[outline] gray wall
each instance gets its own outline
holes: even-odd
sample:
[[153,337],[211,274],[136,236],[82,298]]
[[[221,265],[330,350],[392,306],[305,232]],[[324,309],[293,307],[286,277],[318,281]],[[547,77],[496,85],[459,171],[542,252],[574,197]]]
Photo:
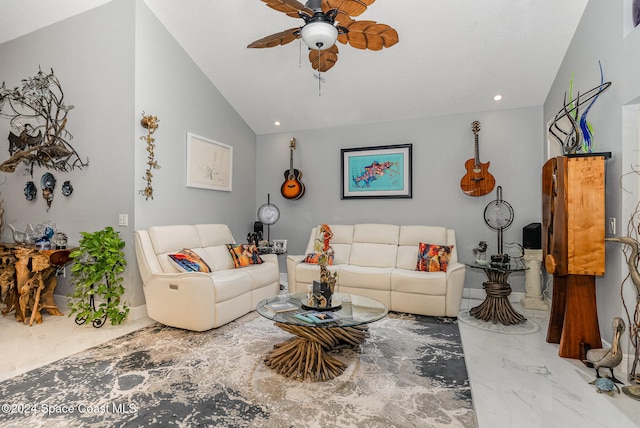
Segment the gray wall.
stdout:
[[[74,135],[71,143],[83,158],[88,156],[90,164],[87,168],[66,173],[54,173],[57,183],[53,202],[48,212],[40,190],[40,178],[47,170],[37,168],[31,178],[21,166],[14,174],[3,174],[7,180],[0,188],[5,210],[4,221],[23,228],[29,223],[37,224],[47,220],[53,221],[60,231],[67,232],[71,244],[79,242],[81,231],[95,231],[113,225],[127,242],[127,250],[132,250],[130,229],[117,228],[118,213],[132,213],[134,200],[132,193],[122,190],[133,188],[133,153],[131,142],[135,138],[130,120],[134,115],[134,23],[133,2],[117,1],[0,45],[0,78],[10,86],[19,86],[21,79],[34,75],[40,66],[45,71],[53,68],[62,85],[67,103],[75,105],[68,117],[67,129]],[[0,137],[3,141],[0,157],[3,161],[9,158],[7,136],[10,129],[7,119],[0,119]],[[39,190],[36,200],[28,202],[22,192],[26,182],[33,179]],[[61,195],[60,188],[65,179],[71,181],[75,191],[68,198]],[[59,282],[57,294],[68,294],[68,275]],[[12,241],[9,228],[3,228],[2,241]],[[128,289],[128,303],[138,303]]]
[[[613,82],[611,88],[597,100],[587,116],[595,128],[596,142],[595,151],[612,151],[612,158],[606,162],[606,216],[617,218],[617,236],[625,234],[630,211],[623,207],[634,206],[638,199],[636,177],[624,175],[631,171],[631,165],[638,166],[638,128],[637,99],[640,95],[640,62],[637,55],[640,50],[640,28],[623,35],[623,28],[628,26],[630,2],[612,2],[605,0],[591,0],[587,6],[575,35],[544,105],[545,122],[553,117],[562,106],[564,94],[568,90],[571,74],[575,72],[574,95],[578,90],[584,93],[600,83],[598,60],[602,62],[605,80]],[[621,283],[628,271],[619,244],[607,243],[606,274],[598,278],[596,287],[599,320],[603,338],[610,342],[612,334],[611,322],[613,317],[623,315],[620,293]],[[623,121],[627,108],[636,132],[622,133],[628,124]],[[633,192],[622,191],[621,183]],[[630,139],[624,144],[625,134]],[[628,345],[626,339],[622,345]]]
[[[134,252],[133,230],[154,225],[181,223],[227,223],[237,240],[242,241],[255,218],[255,135],[153,15],[142,1],[115,0],[101,7],[0,45],[0,78],[10,86],[17,86],[21,79],[34,75],[40,65],[45,71],[52,67],[61,81],[67,102],[76,106],[69,116],[68,129],[74,136],[72,143],[81,155],[90,159],[90,165],[85,170],[54,174],[58,181],[54,201],[48,213],[40,193],[35,201],[27,202],[22,191],[30,177],[21,169],[13,174],[5,174],[7,181],[0,188],[5,210],[5,221],[22,228],[29,224],[50,220],[69,236],[70,244],[78,243],[81,231],[93,231],[112,225],[124,238],[128,267],[125,273],[126,301],[132,307],[143,306],[144,300]],[[229,193],[185,187],[186,149],[186,132],[192,132],[234,147],[233,191]],[[146,144],[139,138],[147,133],[140,123],[143,112],[159,116],[160,126],[154,135],[157,147],[155,153],[161,169],[154,171],[154,199],[147,200],[137,192],[147,184],[143,179],[147,159]],[[71,180],[75,190],[68,199],[61,195],[60,186],[64,180]],[[65,295],[71,291],[68,275],[60,280],[56,294]],[[129,227],[118,227],[118,213],[129,214]],[[7,120],[0,118],[0,136],[8,134],[10,128]],[[37,185],[45,170],[35,170],[33,178]],[[11,241],[10,229],[2,230],[2,241]],[[8,151],[0,150],[0,161],[9,158]]]
[[[513,225],[504,234],[504,241],[522,243],[522,227],[530,223],[541,221],[540,171],[543,156],[542,111],[540,106],[520,109],[465,114],[362,126],[257,136],[257,206],[265,202],[268,194],[281,211],[281,218],[271,229],[271,238],[288,239],[288,254],[303,254],[312,226],[322,223],[336,224],[373,223],[440,225],[455,229],[460,259],[464,262],[474,259],[471,250],[481,240],[489,241],[489,254],[497,253],[497,234],[483,222],[484,207],[496,198],[496,191],[481,197],[468,197],[460,190],[460,180],[465,174],[465,161],[474,156],[474,137],[470,124],[475,120],[482,122],[479,137],[481,162],[491,161],[489,170],[503,189],[503,198],[512,205],[515,215]],[[413,199],[340,199],[340,149],[358,147],[399,144],[413,143]],[[298,141],[294,155],[294,167],[302,170],[306,193],[300,200],[287,200],[279,194],[285,172],[289,167],[289,141],[292,136]],[[468,269],[465,287],[480,288],[485,274]],[[514,274],[510,280],[515,291],[524,291],[524,275]]]

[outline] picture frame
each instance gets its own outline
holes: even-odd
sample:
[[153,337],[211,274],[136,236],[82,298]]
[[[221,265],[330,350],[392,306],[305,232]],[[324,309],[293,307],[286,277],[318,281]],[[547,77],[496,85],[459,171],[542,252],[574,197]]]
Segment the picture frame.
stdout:
[[187,155],[186,178],[186,186],[191,187],[232,192],[233,158],[233,147],[198,135],[189,132],[187,135]]
[[273,246],[276,251],[276,252],[280,252],[283,253],[287,251],[287,240],[285,239],[275,239],[271,242],[273,242]]
[[341,149],[341,199],[370,198],[412,198],[412,144],[404,144]]

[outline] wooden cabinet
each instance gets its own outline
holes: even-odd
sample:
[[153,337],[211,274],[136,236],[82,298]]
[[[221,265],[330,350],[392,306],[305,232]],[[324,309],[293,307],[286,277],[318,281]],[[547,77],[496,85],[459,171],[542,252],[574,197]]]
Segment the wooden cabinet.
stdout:
[[543,218],[542,226],[543,256],[545,268],[553,277],[553,297],[547,342],[560,344],[559,356],[580,359],[582,343],[594,348],[602,346],[598,323],[595,290],[595,276],[605,275],[605,162],[610,153],[584,155],[570,155],[553,158],[545,163],[542,170]]

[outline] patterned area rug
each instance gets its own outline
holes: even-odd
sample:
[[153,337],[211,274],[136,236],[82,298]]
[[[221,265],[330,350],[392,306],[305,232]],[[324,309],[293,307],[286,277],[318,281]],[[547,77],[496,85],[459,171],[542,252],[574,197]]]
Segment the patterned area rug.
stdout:
[[262,359],[274,345],[292,336],[253,312],[223,327],[203,333],[189,332],[156,324],[67,358],[0,383],[0,395],[3,399],[0,427],[63,427],[72,426],[95,427],[113,426],[120,427],[178,426],[263,427],[477,427],[457,321],[453,320],[391,313],[385,318],[370,325],[371,336],[359,351],[346,348],[340,349],[334,356],[350,365],[341,376],[329,382],[311,382],[285,379],[265,366]]

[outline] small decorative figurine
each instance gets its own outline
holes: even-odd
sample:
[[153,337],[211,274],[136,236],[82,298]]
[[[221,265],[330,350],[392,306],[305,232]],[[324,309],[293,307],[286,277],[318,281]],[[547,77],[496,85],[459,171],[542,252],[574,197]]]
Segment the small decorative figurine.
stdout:
[[50,207],[54,196],[53,192],[55,188],[56,180],[54,176],[48,172],[41,177],[41,186],[43,193],[43,197],[47,203],[47,212]]
[[24,191],[25,196],[28,201],[31,201],[35,199],[37,195],[37,189],[33,181],[28,181],[25,186]]
[[65,196],[69,196],[73,192],[73,188],[69,180],[68,180],[64,182],[62,186],[62,194]]

